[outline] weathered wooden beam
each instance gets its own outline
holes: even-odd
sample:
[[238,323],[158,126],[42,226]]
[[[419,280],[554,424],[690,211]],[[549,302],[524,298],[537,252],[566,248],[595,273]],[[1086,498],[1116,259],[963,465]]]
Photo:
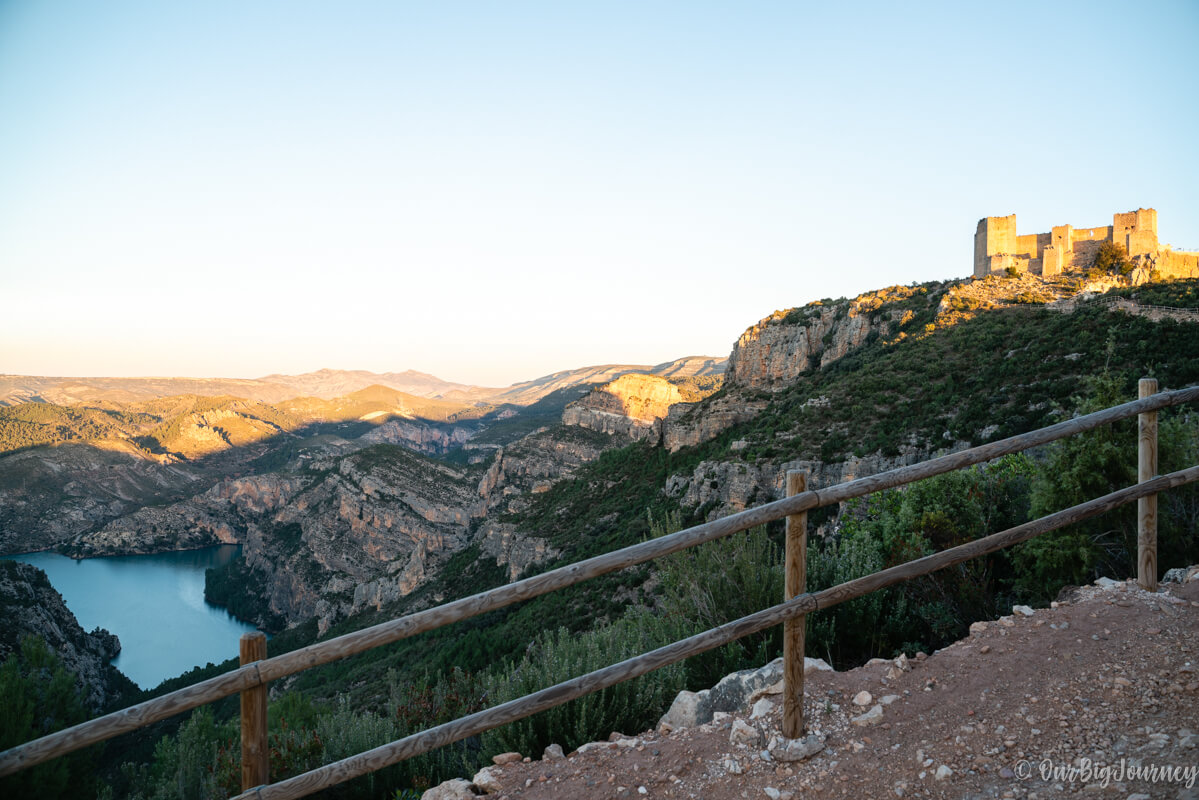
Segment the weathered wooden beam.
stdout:
[[[783,624],[783,656],[784,690],[782,732],[788,738],[800,738],[805,730],[803,713],[806,616],[787,619]],[[807,511],[786,517],[785,544],[785,583],[784,602],[806,592]],[[786,478],[786,489],[788,497],[800,494],[807,490],[807,473],[799,471],[788,471]]]
[[[267,685],[264,683],[242,691],[240,699],[242,791],[269,782],[269,758],[267,700]],[[266,635],[261,632],[250,632],[242,635],[239,642],[239,659],[242,666],[261,661],[267,657]]]
[[1101,514],[1153,492],[1158,492],[1199,480],[1199,466],[1139,484],[987,537],[815,593],[806,593],[775,606],[680,641],[494,707],[458,719],[267,786],[261,786],[237,796],[234,800],[292,800],[523,718],[712,649],[786,621],[955,564],[1025,541],[1041,534]]
[[[1158,586],[1157,535],[1157,495],[1150,495],[1138,499],[1138,584],[1148,591],[1156,591]],[[1138,421],[1138,480],[1143,482],[1156,476],[1158,467],[1158,416],[1156,410],[1140,413]],[[1138,391],[1140,399],[1150,397],[1158,391],[1158,381],[1153,378],[1142,378],[1139,382]]]
[[331,639],[234,670],[171,693],[0,752],[0,776],[6,775],[267,682],[494,610],[794,514],[914,482],[1034,447],[1139,414],[1199,399],[1199,385],[1126,403],[1035,431],[816,491],[809,491],[560,568],[507,585]]

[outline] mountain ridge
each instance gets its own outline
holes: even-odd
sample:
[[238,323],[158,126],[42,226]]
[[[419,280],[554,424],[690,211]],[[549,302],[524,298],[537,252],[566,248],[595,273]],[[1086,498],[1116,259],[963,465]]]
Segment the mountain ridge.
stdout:
[[431,374],[415,371],[376,373],[363,370],[339,370],[327,368],[297,375],[273,374],[254,379],[174,377],[39,376],[0,374],[0,407],[35,401],[67,406],[88,403],[128,403],[186,394],[205,396],[230,395],[257,402],[274,403],[308,396],[330,401],[376,385],[427,398],[472,403],[528,405],[558,389],[581,383],[603,382],[630,372],[646,372],[668,376],[715,375],[723,372],[727,358],[708,356],[688,356],[655,365],[616,364],[594,365],[562,370],[504,387],[491,387],[447,381]]

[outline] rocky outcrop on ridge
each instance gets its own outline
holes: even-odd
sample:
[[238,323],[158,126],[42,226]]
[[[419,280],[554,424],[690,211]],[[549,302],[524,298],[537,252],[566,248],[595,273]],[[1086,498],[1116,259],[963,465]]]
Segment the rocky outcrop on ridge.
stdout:
[[424,422],[399,419],[392,419],[360,437],[362,441],[372,444],[379,443],[398,444],[419,452],[431,455],[442,454],[467,442],[476,432],[476,427],[433,425]]
[[[827,463],[815,460],[796,459],[783,462],[748,463],[741,461],[704,461],[699,463],[690,475],[675,474],[669,478],[664,490],[667,494],[678,498],[683,505],[708,509],[707,518],[713,519],[743,510],[748,507],[786,497],[786,472],[793,470],[807,471],[810,488],[827,487],[926,460],[930,455],[926,450],[913,447],[902,447],[898,456],[890,457],[874,454],[861,457],[850,456],[844,461]],[[951,450],[965,449],[969,444],[958,441]]]
[[43,571],[31,565],[9,560],[0,560],[0,654],[0,663],[19,650],[23,638],[31,634],[43,639],[51,650],[57,654],[64,668],[76,675],[85,705],[97,712],[133,685],[109,663],[120,653],[120,642],[114,634],[98,627],[89,634],[83,630]]
[[609,434],[623,435],[635,440],[650,439],[656,441],[660,434],[660,420],[666,416],[670,408],[683,400],[683,394],[676,385],[659,376],[640,374],[627,374],[597,388],[581,399],[567,406],[562,417],[563,425],[583,427]]
[[801,373],[829,365],[875,337],[897,333],[915,317],[902,301],[928,294],[929,288],[896,286],[861,295],[851,300],[824,304],[820,302],[788,311],[778,311],[749,328],[739,337],[729,358],[726,385],[770,389],[788,383]]
[[527,505],[529,495],[546,491],[556,482],[572,474],[578,467],[595,459],[606,449],[626,445],[631,441],[629,437],[576,426],[554,426],[531,434],[497,451],[491,464],[479,484],[478,491],[489,511],[517,512]]

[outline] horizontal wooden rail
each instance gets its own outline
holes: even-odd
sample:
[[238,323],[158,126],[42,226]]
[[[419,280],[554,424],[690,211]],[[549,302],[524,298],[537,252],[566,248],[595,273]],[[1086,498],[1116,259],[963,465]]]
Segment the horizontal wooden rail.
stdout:
[[661,537],[549,571],[539,575],[253,663],[193,685],[0,752],[0,776],[4,776],[262,684],[541,595],[791,515],[903,485],[1018,452],[1146,412],[1199,400],[1199,385],[1183,389],[1164,392],[1010,438],[815,491],[807,491]]
[[828,608],[888,586],[970,560],[1103,513],[1147,495],[1199,481],[1199,465],[1136,485],[1007,530],[817,592],[801,594],[793,599],[666,646],[474,714],[426,730],[271,785],[258,786],[239,795],[232,800],[293,800],[531,715],[669,665],[816,610]]

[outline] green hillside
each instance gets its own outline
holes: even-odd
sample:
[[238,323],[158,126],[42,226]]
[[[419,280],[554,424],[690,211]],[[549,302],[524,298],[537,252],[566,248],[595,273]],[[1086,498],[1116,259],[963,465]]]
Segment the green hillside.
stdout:
[[[796,458],[824,461],[965,446],[1028,431],[1077,412],[1135,397],[1137,378],[1153,374],[1166,389],[1199,383],[1199,323],[1149,319],[1086,304],[1070,314],[1030,304],[987,311],[953,325],[889,342],[879,337],[825,368],[810,370],[775,393],[729,385],[694,411],[739,398],[766,404],[761,413],[698,446],[673,452],[643,443],[607,452],[503,520],[563,551],[557,560],[534,568],[539,572],[702,520],[710,509],[685,507],[664,489],[670,476],[690,477],[701,462],[725,462],[768,471]],[[278,698],[279,718],[290,719],[293,772],[319,757],[303,748],[355,720],[389,738],[509,697],[521,682],[548,684],[564,669],[589,669],[745,613],[745,604],[769,602],[745,589],[777,594],[779,530],[773,526],[652,565],[638,567],[304,673]],[[1065,444],[851,503],[840,516],[830,508],[811,514],[811,527],[827,524],[828,539],[814,538],[809,550],[809,588],[816,589],[994,531],[1128,482],[1128,465],[1135,465],[1135,423],[1128,423]],[[968,623],[1019,601],[1045,602],[1064,584],[1128,569],[1136,530],[1126,509],[1006,552],[847,604],[809,619],[809,650],[844,667],[877,656],[939,647],[963,635]],[[663,709],[657,701],[682,687],[701,688],[727,670],[759,663],[779,652],[776,634],[714,652],[620,690],[608,690],[595,705],[497,733],[391,771],[382,785],[418,787],[474,769],[497,747],[532,752],[552,740],[570,748],[615,729],[630,731],[652,725]],[[472,546],[452,557],[437,580],[391,606],[338,623],[326,637],[354,630],[442,600],[473,594],[504,582],[503,571]],[[1162,568],[1199,561],[1194,491],[1175,503],[1162,499]],[[1194,410],[1162,413],[1162,471],[1199,460]],[[1138,289],[1138,301],[1177,308],[1193,304],[1197,281]],[[293,627],[271,641],[272,654],[314,641],[315,625]],[[176,744],[158,745],[164,754],[211,726],[214,742],[228,729],[218,720],[186,724]],[[801,324],[804,312],[782,312],[779,324]],[[704,580],[715,572],[750,577],[735,581]],[[378,796],[378,792],[357,784],[346,796]],[[173,763],[160,754],[164,779]],[[714,615],[696,616],[700,607],[715,608]],[[117,752],[111,764],[136,756]]]

